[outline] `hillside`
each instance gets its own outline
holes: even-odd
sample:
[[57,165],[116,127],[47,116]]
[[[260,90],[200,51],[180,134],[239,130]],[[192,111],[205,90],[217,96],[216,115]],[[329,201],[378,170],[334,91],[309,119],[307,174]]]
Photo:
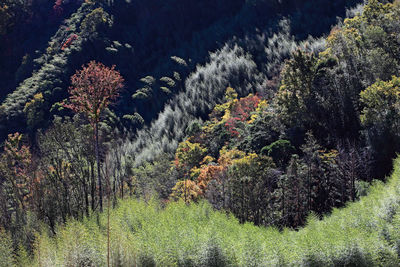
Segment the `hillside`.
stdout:
[[[46,35],[40,38],[49,38],[44,42],[29,39],[30,27],[40,27],[45,21],[32,19],[23,24],[27,31],[18,28],[0,37],[13,43],[2,42],[3,51],[10,51],[20,39],[26,40],[26,45],[18,46],[18,52],[4,55],[3,77],[4,87],[0,94],[2,101],[0,115],[0,135],[4,139],[8,133],[19,131],[33,135],[38,128],[48,128],[53,115],[67,115],[52,105],[66,98],[69,78],[81,65],[91,60],[97,60],[108,65],[115,64],[126,79],[125,89],[114,110],[121,121],[118,127],[141,128],[141,124],[122,119],[123,115],[139,114],[147,125],[153,120],[171,97],[182,91],[191,89],[183,84],[188,75],[195,70],[197,65],[207,63],[209,52],[214,52],[228,45],[225,51],[236,54],[235,50],[231,51],[231,46],[237,44],[241,46],[255,46],[252,52],[246,48],[242,53],[252,53],[255,59],[264,57],[262,38],[279,30],[278,22],[284,16],[291,16],[292,34],[303,40],[309,35],[318,36],[329,31],[331,25],[335,23],[336,16],[345,16],[345,8],[353,6],[358,1],[337,1],[327,4],[323,1],[307,1],[300,5],[297,1],[224,1],[191,1],[183,4],[179,1],[115,1],[62,1],[60,17],[48,24]],[[39,106],[43,116],[38,116],[34,121],[28,122],[23,110],[26,104],[38,93],[42,93],[45,101]],[[39,17],[45,17],[47,13],[54,13],[54,7],[41,5],[41,0],[35,0],[28,10]],[[140,79],[147,76],[153,76],[158,82],[149,88]],[[232,81],[231,86],[240,87],[248,94],[247,83]],[[173,87],[162,81],[163,76],[176,79]],[[170,59],[174,55],[186,62],[183,66]],[[157,5],[157,12],[150,16],[150,11]],[[179,73],[180,78],[174,78],[174,72]],[[203,116],[208,114],[203,112],[194,116]],[[218,99],[221,95],[215,93],[214,98]],[[165,91],[161,87],[172,87]],[[130,97],[135,94],[134,100]],[[53,36],[49,36],[53,30]]]
[[[280,231],[274,228],[257,227],[249,223],[242,224],[235,218],[213,210],[211,206],[205,202],[188,205],[181,202],[167,204],[165,208],[161,207],[156,199],[148,202],[133,200],[120,200],[117,208],[110,212],[111,224],[111,266],[288,266],[398,266],[400,262],[399,253],[400,235],[399,231],[400,221],[400,160],[396,159],[394,172],[386,184],[379,182],[370,187],[368,195],[342,209],[336,209],[329,215],[320,220],[314,216],[309,216],[306,227],[297,232],[287,229]],[[35,265],[30,262],[24,266],[104,266],[106,262],[107,227],[106,226],[107,217],[104,213],[99,216],[95,215],[81,221],[71,220],[65,226],[58,228],[56,238],[42,234],[35,243]]]
[[309,0],[303,1],[281,0],[148,0],[55,0],[4,0],[0,5],[0,233],[0,264],[22,266],[107,266],[173,266],[400,266],[399,231],[398,226],[400,158],[393,162],[400,152],[400,1],[381,0],[351,1]]

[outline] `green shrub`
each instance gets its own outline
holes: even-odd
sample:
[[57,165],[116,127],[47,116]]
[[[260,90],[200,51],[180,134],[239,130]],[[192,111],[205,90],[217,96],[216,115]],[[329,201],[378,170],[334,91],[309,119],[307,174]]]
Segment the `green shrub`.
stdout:
[[12,242],[10,236],[0,229],[0,267],[4,267],[15,266],[14,258],[13,257]]
[[[117,207],[111,211],[111,261],[113,266],[288,266],[399,266],[400,228],[400,160],[396,160],[395,172],[386,184],[377,181],[370,187],[368,196],[361,196],[359,202],[351,203],[345,208],[333,210],[332,214],[321,220],[315,215],[309,217],[306,226],[298,231],[286,229],[280,231],[274,228],[257,227],[250,223],[242,224],[232,216],[216,211],[206,202],[188,205],[182,202],[169,203],[164,209],[155,198],[147,202],[133,199],[120,201]],[[42,266],[104,266],[106,262],[107,241],[106,214],[99,214],[98,220],[95,214],[82,222],[72,221],[57,230],[57,237],[49,238],[44,232],[37,240],[35,258],[38,263],[38,251],[40,250]]]

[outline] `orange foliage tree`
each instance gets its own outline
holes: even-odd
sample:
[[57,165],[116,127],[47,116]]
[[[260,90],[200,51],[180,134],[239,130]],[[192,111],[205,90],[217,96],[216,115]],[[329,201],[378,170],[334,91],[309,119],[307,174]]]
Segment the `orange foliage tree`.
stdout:
[[98,125],[101,119],[101,113],[110,104],[119,96],[119,91],[123,86],[124,80],[118,71],[115,70],[115,66],[109,68],[100,63],[92,61],[86,66],[83,66],[83,69],[78,71],[71,78],[72,85],[69,90],[70,96],[69,101],[63,105],[77,113],[82,113],[86,115],[94,131],[94,140],[97,168],[99,191],[100,211],[103,211],[102,184],[100,170],[99,147],[99,134]]

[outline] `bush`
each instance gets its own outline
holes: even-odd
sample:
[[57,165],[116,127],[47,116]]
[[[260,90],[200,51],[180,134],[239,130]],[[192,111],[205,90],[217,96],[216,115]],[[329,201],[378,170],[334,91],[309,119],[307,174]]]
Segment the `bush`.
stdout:
[[[398,266],[400,262],[398,253],[400,216],[400,158],[396,163],[395,171],[387,184],[375,183],[367,196],[362,196],[358,202],[349,204],[346,208],[336,209],[322,220],[315,216],[309,216],[306,227],[298,231],[284,229],[280,231],[274,228],[257,227],[249,223],[240,224],[236,218],[216,211],[206,202],[188,205],[182,202],[173,202],[162,208],[157,200],[144,201],[132,200],[120,201],[118,207],[111,211],[111,240],[112,264],[122,266],[168,266],[172,265],[189,266],[274,266],[287,265],[322,266]],[[82,222],[73,221],[58,229],[56,238],[48,238],[44,233],[39,237],[35,255],[37,260],[38,250],[40,249],[42,263],[60,266],[86,264],[104,266],[106,259],[106,214],[95,215]]]
[[12,241],[10,236],[2,230],[0,228],[0,266],[3,267],[15,266],[13,255]]

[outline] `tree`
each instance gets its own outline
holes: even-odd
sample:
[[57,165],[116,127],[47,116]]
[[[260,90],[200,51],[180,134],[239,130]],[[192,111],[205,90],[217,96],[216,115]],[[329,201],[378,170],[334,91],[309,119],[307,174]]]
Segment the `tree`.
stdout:
[[307,209],[306,180],[305,166],[304,165],[297,154],[293,154],[287,169],[286,174],[281,176],[278,183],[280,190],[280,196],[281,206],[280,208],[282,213],[281,218],[281,225],[286,226],[297,227],[304,224],[304,220],[307,213]]
[[45,116],[43,107],[45,100],[44,102],[43,94],[41,93],[37,93],[39,94],[34,95],[33,99],[29,102],[26,103],[24,108],[24,112],[26,116],[27,123],[28,129],[32,130],[36,129],[38,125],[43,122]]
[[243,150],[247,152],[254,151],[260,151],[264,147],[278,140],[280,135],[284,131],[284,127],[282,121],[276,112],[276,109],[263,100],[259,104],[255,112],[251,116],[251,121],[244,126],[246,131],[243,135],[243,139],[239,141],[238,147]]
[[[147,198],[149,194],[156,192],[158,193],[159,198],[164,200],[170,198],[171,190],[176,183],[176,179],[178,176],[175,169],[172,166],[171,159],[170,155],[166,154],[162,154],[151,162],[147,162],[135,168],[128,168],[127,173],[131,178],[125,181],[127,185],[134,186],[136,195],[142,197]],[[110,156],[115,160],[117,160],[119,156],[114,155]],[[122,191],[121,197],[123,197],[123,193]],[[119,152],[124,154],[124,151]]]
[[291,155],[295,153],[295,148],[291,145],[290,141],[281,139],[277,141],[276,141],[269,145],[264,147],[261,151],[261,154],[272,157],[275,163],[278,167],[285,167],[291,158]]
[[354,145],[348,145],[340,147],[338,154],[337,162],[339,170],[338,178],[340,179],[340,201],[342,205],[350,198],[353,202],[356,198],[356,183],[361,180],[370,181],[369,172],[370,156],[367,149],[360,149]]
[[48,220],[52,228],[60,218],[65,222],[69,216],[78,217],[84,213],[89,217],[89,201],[91,201],[92,210],[95,210],[96,189],[96,178],[94,174],[95,159],[94,154],[94,148],[92,140],[93,132],[92,127],[76,115],[73,119],[67,118],[55,117],[53,124],[45,133],[39,133],[37,139],[38,149],[42,171],[46,178],[40,186],[47,192],[41,199],[43,208],[42,213]]
[[15,266],[15,264],[13,252],[12,241],[11,236],[2,229],[0,227],[0,261],[3,267],[4,266]]
[[[31,173],[32,167],[32,156],[29,147],[23,144],[21,134],[16,133],[14,134],[10,134],[4,145],[4,151],[0,156],[0,201],[1,205],[0,216],[1,227],[11,231],[11,232],[15,238],[22,238],[20,230],[24,223],[26,214],[25,212],[32,202],[32,195],[33,181]],[[17,237],[14,235],[21,235]]]
[[0,35],[1,35],[5,34],[8,29],[9,23],[9,21],[11,18],[12,17],[9,10],[10,10],[9,6],[5,4],[1,4],[0,7]]
[[316,104],[315,94],[312,87],[316,73],[316,66],[317,60],[315,56],[311,54],[308,54],[300,50],[293,54],[293,58],[285,63],[282,73],[282,83],[277,96],[277,100],[279,105],[282,109],[284,121],[291,126],[303,127],[308,125],[313,118],[310,113],[310,108]]
[[190,170],[194,167],[199,166],[201,161],[204,157],[208,149],[202,147],[199,143],[192,143],[188,140],[187,140],[179,144],[178,148],[175,155],[175,166],[177,169],[185,177],[188,175]]
[[71,96],[69,98],[69,103],[65,103],[64,106],[76,112],[85,114],[94,130],[94,141],[97,166],[97,171],[99,190],[100,211],[103,211],[102,194],[102,184],[100,170],[99,143],[99,131],[98,126],[101,119],[101,114],[109,104],[117,98],[119,94],[119,90],[123,87],[124,80],[118,71],[115,70],[115,66],[109,68],[100,63],[92,61],[86,66],[71,77],[72,86],[68,89]]
[[81,33],[82,36],[86,37],[90,37],[97,34],[107,27],[111,25],[109,14],[106,12],[101,8],[97,8],[93,10],[93,11],[86,15],[86,16],[83,20],[80,27]]
[[314,137],[310,131],[307,134],[306,142],[301,148],[304,155],[304,161],[306,165],[306,175],[307,179],[305,182],[307,186],[307,199],[308,211],[311,211],[313,207],[313,198],[315,194],[315,188],[319,180],[318,173],[319,175],[319,168],[320,162],[319,151],[321,148],[317,141]]
[[273,191],[277,188],[278,174],[275,168],[272,158],[261,156],[261,157],[254,153],[250,153],[241,158],[232,160],[232,164],[228,169],[228,174],[229,178],[228,185],[228,189],[230,193],[230,201],[229,209],[243,222],[250,220],[258,225],[262,224],[267,225],[274,221],[274,208]]
[[189,180],[185,179],[187,180],[182,180],[177,182],[175,186],[172,188],[172,192],[170,196],[170,198],[176,201],[178,200],[182,200],[186,203],[188,203],[191,201],[196,201],[202,193],[201,189],[200,188],[196,183],[195,181]]
[[22,0],[2,0],[2,3],[0,3],[0,36],[8,33],[19,23],[25,19],[29,16],[31,12],[30,7],[32,5],[32,1]]
[[391,80],[386,82],[379,80],[360,93],[360,99],[363,109],[360,117],[362,125],[366,128],[364,132],[369,145],[372,149],[373,156],[376,163],[376,170],[374,170],[374,175],[378,176],[382,176],[388,172],[391,168],[391,162],[395,155],[400,149],[399,135],[400,127],[400,78],[394,76]]

